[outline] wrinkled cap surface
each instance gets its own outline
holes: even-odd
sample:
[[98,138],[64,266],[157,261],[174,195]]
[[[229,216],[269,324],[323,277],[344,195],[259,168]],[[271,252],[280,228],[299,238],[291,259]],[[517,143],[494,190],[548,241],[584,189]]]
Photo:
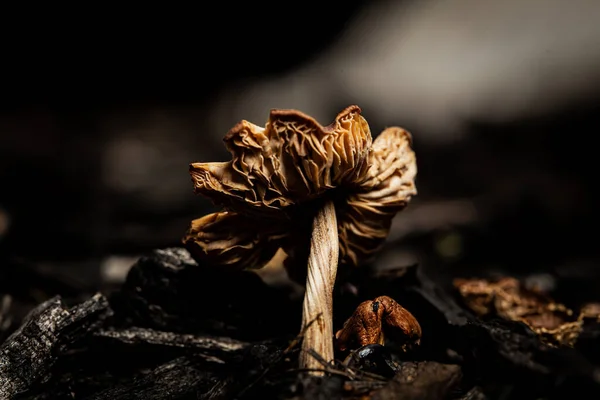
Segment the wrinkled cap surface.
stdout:
[[264,128],[245,121],[238,122],[225,136],[224,141],[233,159],[226,162],[191,163],[190,170],[195,192],[204,195],[223,208],[223,212],[215,213],[193,221],[183,241],[194,257],[199,261],[238,268],[260,267],[270,259],[279,248],[289,249],[295,242],[289,238],[296,227],[306,221],[299,221],[298,210],[320,199],[331,198],[335,200],[340,238],[340,263],[356,265],[368,260],[379,250],[388,234],[393,216],[404,207],[416,192],[414,181],[417,169],[410,134],[402,128],[394,127],[384,130],[373,143],[369,126],[358,106],[350,106],[341,112],[330,125],[324,127],[312,118],[296,110],[272,110]]
[[372,300],[364,301],[358,306],[352,316],[346,321],[341,329],[337,331],[335,336],[338,349],[342,351],[349,349],[354,349],[371,344],[385,344],[386,338],[394,340],[405,351],[419,345],[422,334],[421,326],[413,315],[389,296],[380,296]]

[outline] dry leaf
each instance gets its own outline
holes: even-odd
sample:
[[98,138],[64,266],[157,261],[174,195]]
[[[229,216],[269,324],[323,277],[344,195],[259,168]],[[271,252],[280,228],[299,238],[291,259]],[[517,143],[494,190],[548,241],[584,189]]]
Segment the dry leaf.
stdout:
[[581,319],[576,316],[573,311],[562,304],[555,302],[543,293],[526,289],[517,279],[506,277],[493,281],[482,279],[456,279],[453,284],[458,290],[467,306],[481,317],[494,314],[506,319],[523,322],[536,332],[545,343],[552,346],[562,345],[573,347],[581,331],[582,323]]

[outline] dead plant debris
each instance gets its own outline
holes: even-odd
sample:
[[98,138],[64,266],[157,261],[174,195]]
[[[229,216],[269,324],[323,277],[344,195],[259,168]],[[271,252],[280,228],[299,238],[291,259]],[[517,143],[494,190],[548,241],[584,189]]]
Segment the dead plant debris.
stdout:
[[581,332],[584,318],[598,318],[600,311],[598,304],[589,304],[585,306],[577,313],[560,303],[556,302],[541,290],[527,288],[517,279],[510,277],[504,277],[495,280],[458,278],[454,280],[454,285],[458,290],[465,304],[479,316],[497,315],[503,318],[524,323],[538,335],[544,343],[553,346],[574,346]]

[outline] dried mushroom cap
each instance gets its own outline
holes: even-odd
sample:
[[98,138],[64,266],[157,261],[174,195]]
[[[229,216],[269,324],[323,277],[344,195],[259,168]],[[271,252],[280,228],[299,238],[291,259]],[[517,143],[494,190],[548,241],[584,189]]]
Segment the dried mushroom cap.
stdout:
[[385,344],[386,338],[395,340],[405,351],[414,346],[419,345],[422,333],[420,325],[414,316],[389,296],[379,296],[373,300],[365,301],[358,306],[353,314],[344,324],[343,328],[336,332],[337,346],[342,351],[352,348],[356,348],[371,344]]
[[345,212],[340,215],[338,225],[340,237],[340,249],[342,260],[357,265],[362,261],[371,259],[374,254],[380,250],[389,232],[393,217],[408,204],[412,196],[416,194],[415,179],[417,170],[415,155],[411,148],[412,141],[409,133],[403,129],[396,127],[392,127],[385,130],[378,136],[373,144],[373,150],[369,156],[369,169],[354,192],[349,195],[345,207]]
[[214,202],[236,211],[280,218],[287,207],[318,197],[326,191],[342,185],[355,183],[366,174],[367,167],[366,163],[372,140],[368,124],[360,114],[360,107],[350,106],[340,113],[332,124],[324,128],[312,118],[296,110],[272,110],[265,129],[246,121],[241,121],[226,134],[224,141],[232,157],[232,161],[220,163],[192,163],[190,171],[196,192],[211,198]]
[[[195,221],[184,238],[187,247],[193,249],[195,257],[213,264],[261,267],[253,262],[266,259],[275,244],[285,248],[283,237],[293,229],[298,208],[304,204],[328,196],[336,200],[341,262],[356,265],[369,260],[379,250],[387,236],[393,216],[404,207],[416,192],[414,181],[416,174],[416,162],[409,133],[401,128],[387,128],[373,143],[369,127],[358,106],[350,106],[341,112],[329,126],[323,127],[312,118],[296,110],[273,110],[264,129],[244,120],[239,123],[225,136],[224,141],[232,156],[231,162],[194,163],[189,166],[196,193],[204,195],[233,215],[244,215],[244,223],[239,225],[238,217],[220,217],[219,230],[223,235],[215,235],[213,225],[203,226],[206,217]],[[241,235],[225,240],[227,231],[232,236]]]
[[[269,225],[259,227],[255,220],[234,212],[216,212],[192,221],[186,236],[193,239],[186,242],[187,248],[194,258],[208,258],[212,260],[217,260],[219,265],[226,265],[232,268],[239,269],[248,268],[267,263],[281,246],[283,241],[289,234],[284,231],[279,231],[275,228],[271,230]],[[236,230],[236,235],[230,233],[233,226]]]

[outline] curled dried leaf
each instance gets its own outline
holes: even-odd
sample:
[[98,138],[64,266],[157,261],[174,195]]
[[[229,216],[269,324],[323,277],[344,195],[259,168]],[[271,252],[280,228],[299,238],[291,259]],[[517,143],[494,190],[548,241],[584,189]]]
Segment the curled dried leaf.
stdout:
[[232,212],[217,212],[192,221],[191,225],[183,239],[183,243],[193,257],[197,260],[210,265],[224,265],[234,269],[253,268],[260,268],[272,258],[287,236],[286,232],[281,230],[276,226],[263,225],[259,227],[254,220],[240,214]]
[[342,351],[352,348],[356,348],[371,344],[385,344],[386,340],[392,339],[396,343],[405,351],[420,344],[420,340],[422,332],[420,325],[413,315],[394,300],[387,296],[380,296],[372,300],[363,302],[358,306],[353,314],[344,324],[343,328],[336,333],[337,346]]

